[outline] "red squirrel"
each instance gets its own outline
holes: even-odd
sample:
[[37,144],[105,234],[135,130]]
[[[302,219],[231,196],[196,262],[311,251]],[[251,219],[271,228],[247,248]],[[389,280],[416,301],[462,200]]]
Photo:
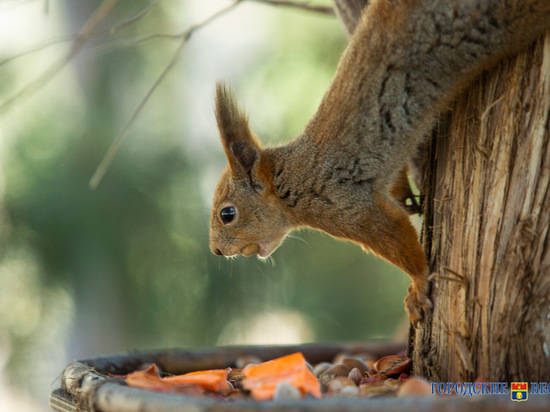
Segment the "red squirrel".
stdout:
[[524,48],[550,27],[550,0],[374,0],[366,7],[337,68],[335,76],[318,109],[299,137],[283,146],[263,148],[250,130],[246,115],[237,104],[233,92],[222,84],[217,84],[215,106],[217,123],[229,165],[223,173],[215,191],[210,226],[210,249],[217,255],[258,255],[264,259],[274,252],[291,230],[305,226],[324,231],[335,237],[352,241],[399,267],[412,278],[405,304],[410,320],[417,323],[432,305],[427,293],[427,265],[425,255],[402,202],[408,195],[405,166],[433,125],[438,114],[481,72],[503,58]]

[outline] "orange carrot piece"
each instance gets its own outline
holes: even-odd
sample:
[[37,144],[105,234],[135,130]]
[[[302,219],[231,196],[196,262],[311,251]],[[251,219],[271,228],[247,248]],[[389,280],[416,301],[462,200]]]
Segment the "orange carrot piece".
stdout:
[[227,369],[207,370],[188,373],[187,374],[171,376],[162,378],[163,381],[175,384],[191,384],[198,385],[207,390],[218,392],[232,389],[228,381],[229,368]]
[[242,382],[245,389],[250,390],[253,397],[258,400],[267,400],[272,398],[279,383],[286,382],[296,387],[303,395],[309,393],[316,397],[321,398],[321,392],[320,383],[307,366],[305,359],[301,353],[296,353],[285,356],[256,365],[245,367],[242,372],[245,376]]
[[135,371],[127,375],[125,379],[127,384],[130,386],[137,387],[142,389],[146,389],[165,392],[169,392],[174,391],[174,385],[164,382],[160,376],[158,367],[153,363],[150,367],[145,370]]
[[213,370],[193,372],[187,374],[171,376],[162,378],[160,376],[158,367],[154,364],[145,370],[132,372],[126,376],[126,381],[128,385],[145,389],[167,392],[178,391],[176,392],[187,391],[192,393],[191,387],[200,388],[216,392],[226,390],[230,390],[231,386],[227,380],[229,369]]

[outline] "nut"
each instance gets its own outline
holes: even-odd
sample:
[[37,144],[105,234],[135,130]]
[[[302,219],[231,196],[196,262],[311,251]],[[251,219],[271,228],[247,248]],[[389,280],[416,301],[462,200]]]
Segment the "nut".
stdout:
[[394,389],[387,385],[382,381],[378,382],[370,383],[360,385],[359,390],[360,396],[371,397],[378,396],[391,395],[395,393],[395,389]]
[[375,362],[374,367],[377,373],[382,374],[387,376],[400,374],[408,370],[412,361],[408,358],[395,355],[389,355],[379,359]]
[[238,357],[235,362],[235,364],[236,368],[241,369],[251,364],[258,364],[262,362],[262,360],[256,356],[252,355],[245,355]]
[[340,391],[339,395],[344,396],[350,396],[348,397],[358,396],[359,394],[359,388],[356,386],[346,386]]
[[330,393],[339,393],[346,387],[356,387],[355,383],[350,379],[346,377],[336,377],[327,383],[327,392]]
[[433,396],[430,383],[424,379],[416,377],[411,377],[404,381],[400,387],[397,392],[397,396],[401,397],[404,396]]
[[333,366],[331,363],[327,362],[321,362],[314,367],[313,372],[314,373],[316,377],[318,377],[328,369]]
[[351,369],[356,368],[364,375],[369,372],[369,369],[367,365],[361,360],[357,358],[353,357],[346,357],[341,360],[341,363],[347,366]]
[[343,352],[339,353],[334,357],[333,362],[335,364],[342,363],[342,360],[346,358],[352,357],[353,356],[349,353],[346,353]]
[[277,386],[274,393],[273,398],[275,400],[301,399],[301,395],[300,390],[295,387],[287,382],[280,382]]
[[228,376],[228,380],[241,381],[243,378],[244,380],[245,375],[243,374],[241,369],[233,368],[232,368],[229,373]]
[[350,370],[346,365],[342,364],[335,364],[329,368],[324,371],[319,377],[319,379],[322,385],[327,385],[329,381],[330,381],[336,377],[345,377],[349,374]]
[[350,379],[357,385],[359,384],[363,377],[363,375],[359,369],[357,368],[353,368],[348,375],[349,380]]

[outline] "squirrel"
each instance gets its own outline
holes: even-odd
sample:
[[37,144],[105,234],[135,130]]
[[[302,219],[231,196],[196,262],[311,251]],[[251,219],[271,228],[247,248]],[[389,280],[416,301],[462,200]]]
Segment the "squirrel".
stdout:
[[411,196],[407,180],[407,163],[433,126],[437,118],[455,97],[482,72],[500,60],[526,47],[550,27],[550,0],[373,0],[364,10],[339,63],[334,78],[319,107],[299,137],[283,146],[263,148],[249,127],[246,114],[239,106],[231,89],[222,83],[217,83],[215,105],[217,124],[228,163],[215,190],[210,225],[210,249],[214,254],[228,256],[238,255],[267,257],[274,252],[292,229],[305,226],[323,231],[337,238],[350,240],[402,269],[412,279],[404,303],[410,319],[416,325],[432,306],[428,294],[428,273],[427,260],[402,201]]

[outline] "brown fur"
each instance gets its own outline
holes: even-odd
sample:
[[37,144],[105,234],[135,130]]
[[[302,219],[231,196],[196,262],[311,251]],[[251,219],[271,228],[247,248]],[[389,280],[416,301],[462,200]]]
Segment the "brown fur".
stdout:
[[[320,106],[300,137],[284,146],[262,149],[248,127],[246,116],[238,107],[231,92],[222,85],[217,85],[216,112],[222,141],[229,163],[216,189],[211,220],[210,248],[227,256],[258,253],[265,257],[277,248],[290,230],[300,226],[307,226],[322,230],[336,237],[351,240],[403,269],[413,279],[405,302],[411,320],[418,320],[431,305],[427,297],[426,260],[415,231],[401,205],[393,199],[403,200],[406,173],[404,167],[433,124],[435,116],[480,72],[502,58],[524,47],[550,26],[550,0],[376,0],[366,9],[339,64],[335,77]],[[225,226],[220,218],[220,210],[229,204],[239,210],[236,219]]]

